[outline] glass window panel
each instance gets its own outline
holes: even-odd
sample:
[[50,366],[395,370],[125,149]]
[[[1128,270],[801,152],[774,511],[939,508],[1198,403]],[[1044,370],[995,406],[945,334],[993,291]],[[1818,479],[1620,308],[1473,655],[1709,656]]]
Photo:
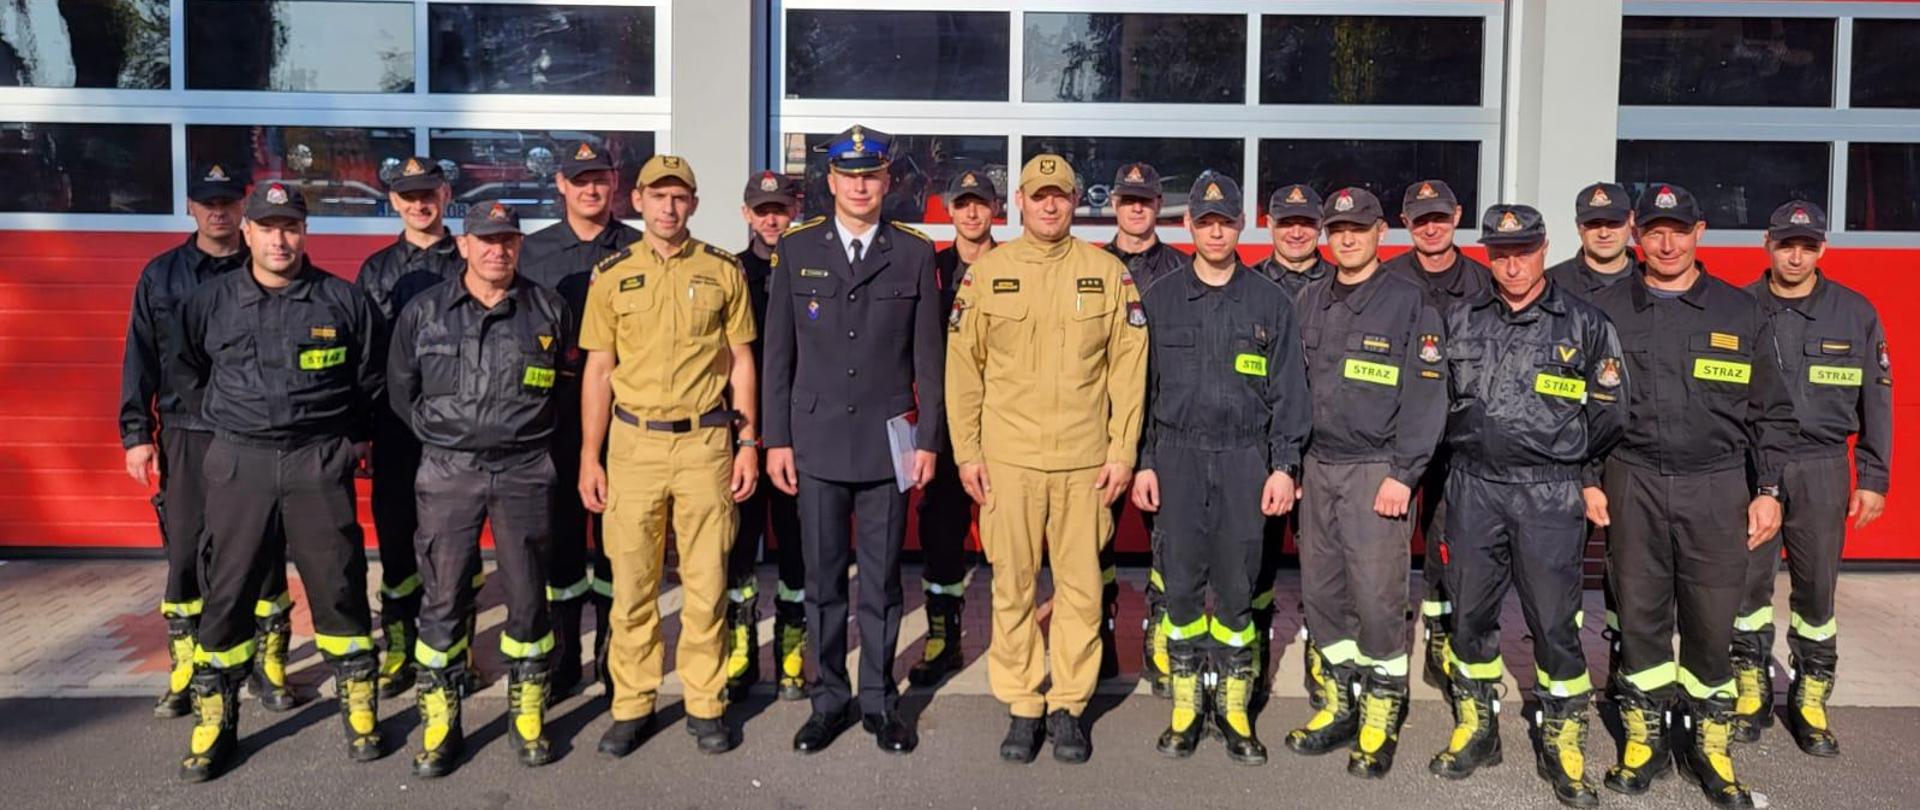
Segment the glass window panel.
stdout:
[[1705,212],[1710,227],[1728,229],[1765,229],[1770,212],[1789,199],[1807,199],[1827,208],[1831,149],[1828,143],[1798,142],[1728,142],[1620,140],[1617,149],[1617,178],[1636,198],[1650,182],[1680,184],[1693,193]]
[[1111,190],[1117,172],[1128,163],[1143,162],[1151,163],[1162,178],[1162,204],[1160,223],[1179,225],[1186,211],[1187,196],[1194,179],[1207,168],[1241,181],[1244,176],[1244,145],[1241,139],[1037,136],[1024,137],[1021,164],[1041,153],[1059,154],[1068,160],[1085,192],[1075,214],[1075,224],[1112,224],[1116,221]]
[[1261,22],[1260,102],[1264,104],[1364,104],[1477,106],[1481,104],[1484,20],[1480,17],[1337,16],[1264,15]]
[[[1007,195],[1008,172],[1006,161],[1009,140],[1004,136],[942,135],[894,135],[892,140],[891,187],[883,206],[883,215],[905,223],[950,223],[942,196],[950,180],[961,172],[971,170],[986,173],[1005,199]],[[826,180],[826,154],[812,149],[836,136],[832,133],[785,134],[785,173],[804,176],[803,217],[831,214],[832,202]]]
[[622,186],[613,196],[614,216],[625,219],[636,219],[628,192],[632,177],[655,150],[655,138],[652,132],[593,132],[562,130],[520,130],[430,129],[430,154],[452,167],[450,183],[455,197],[447,215],[451,218],[464,216],[467,206],[477,202],[498,199],[517,206],[524,218],[560,218],[565,211],[554,182],[560,154],[583,140],[609,156]]
[[245,166],[252,181],[278,179],[301,190],[312,216],[386,216],[391,214],[380,172],[383,161],[391,157],[411,155],[414,151],[414,131],[409,128],[372,128],[277,126],[188,126],[186,130],[188,165],[218,162],[228,166]]
[[1225,103],[1243,103],[1245,95],[1246,19],[1240,15],[1199,15],[1087,13],[1029,13],[1024,15],[1023,70],[1023,101],[1032,102]]
[[321,0],[185,0],[187,83],[189,89],[408,93],[414,91],[414,5],[410,3]]
[[1008,99],[1009,15],[1004,12],[793,10],[787,13],[785,68],[785,97],[883,100],[1003,101]]
[[0,122],[0,197],[0,212],[172,214],[173,209],[171,144],[170,127],[163,124],[83,124]]
[[1402,228],[1399,209],[1405,187],[1423,179],[1443,179],[1454,191],[1462,208],[1462,227],[1474,227],[1479,213],[1480,142],[1474,141],[1430,141],[1262,139],[1259,149],[1259,181],[1255,197],[1261,210],[1259,221],[1265,223],[1264,205],[1274,189],[1286,184],[1303,183],[1325,194],[1344,187],[1366,188],[1379,198],[1390,227]]
[[1900,108],[1920,108],[1920,20],[1856,19],[1854,24],[1850,102],[1853,107]]
[[1708,17],[1693,18],[1628,16],[1623,19],[1620,103],[1630,105],[1778,106],[1823,107],[1832,105],[1833,19]]
[[654,9],[649,7],[464,4],[435,3],[429,6],[430,90],[437,93],[595,94],[645,96],[655,94]]
[[1920,143],[1859,143],[1849,144],[1848,159],[1848,195],[1846,217],[1846,229],[1865,231],[1920,231]]
[[143,89],[166,89],[169,85],[169,32],[171,11],[168,0],[17,0],[0,7],[0,86]]

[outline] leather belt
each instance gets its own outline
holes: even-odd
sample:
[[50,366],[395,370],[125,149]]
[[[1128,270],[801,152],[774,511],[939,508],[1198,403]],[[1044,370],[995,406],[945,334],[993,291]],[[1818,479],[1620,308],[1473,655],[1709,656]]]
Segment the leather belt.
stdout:
[[721,407],[710,411],[696,418],[673,420],[642,420],[636,415],[617,405],[614,408],[614,416],[621,421],[637,427],[643,427],[648,430],[673,433],[683,433],[690,432],[696,428],[730,427],[741,417],[738,411]]

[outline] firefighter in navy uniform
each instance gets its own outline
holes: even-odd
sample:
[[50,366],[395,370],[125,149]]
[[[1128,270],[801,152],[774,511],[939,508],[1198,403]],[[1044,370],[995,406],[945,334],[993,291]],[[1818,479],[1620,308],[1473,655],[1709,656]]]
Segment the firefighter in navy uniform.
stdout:
[[[400,414],[381,406],[376,414],[371,501],[382,570],[379,623],[385,633],[385,646],[379,678],[381,697],[394,698],[412,686],[416,676],[411,662],[423,584],[414,560],[415,510],[414,476],[420,462],[420,444]],[[442,167],[429,157],[408,157],[388,183],[389,202],[404,224],[403,234],[393,243],[367,257],[354,283],[374,302],[384,321],[392,324],[411,298],[440,281],[459,278],[465,266],[453,235],[442,220],[451,195]]]
[[[1453,239],[1463,213],[1455,194],[1443,180],[1431,179],[1412,184],[1404,190],[1401,218],[1414,244],[1412,249],[1384,263],[1383,268],[1409,279],[1423,282],[1437,311],[1444,313],[1453,303],[1476,298],[1492,288],[1489,268],[1459,251]],[[1447,448],[1441,446],[1419,487],[1419,524],[1425,551],[1422,573],[1426,591],[1420,606],[1424,641],[1423,679],[1430,685],[1444,689],[1450,681],[1446,649],[1452,625],[1452,605],[1445,591],[1446,535],[1445,492]]]
[[[1675,764],[1717,805],[1750,808],[1753,796],[1735,777],[1729,744],[1734,728],[1735,681],[1729,655],[1750,552],[1777,533],[1781,519],[1781,469],[1794,427],[1792,401],[1778,368],[1772,328],[1754,298],[1708,274],[1695,256],[1706,223],[1692,195],[1679,186],[1653,183],[1642,193],[1634,211],[1634,233],[1645,263],[1640,282],[1614,285],[1592,300],[1612,319],[1621,342],[1634,392],[1627,430],[1605,464],[1602,502],[1589,490],[1589,519],[1609,529],[1608,563],[1622,630],[1622,661],[1616,684],[1625,736],[1618,763],[1607,772],[1605,785],[1618,792],[1638,795]],[[1676,691],[1685,693],[1678,728],[1665,722]],[[1676,623],[1680,638],[1677,666],[1671,645]]]
[[221,276],[203,285],[182,309],[177,388],[201,393],[194,405],[215,431],[202,470],[208,490],[205,605],[195,657],[194,700],[198,721],[179,775],[186,781],[205,781],[223,770],[237,743],[238,691],[254,653],[254,598],[285,555],[296,565],[311,607],[316,647],[334,671],[348,753],[355,762],[381,757],[375,657],[366,592],[367,561],[355,507],[354,471],[365,461],[383,376],[383,325],[371,302],[356,287],[310,264],[305,255],[307,206],[296,190],[277,180],[258,183],[244,204],[250,269]]
[[[1252,592],[1261,569],[1267,520],[1292,510],[1301,452],[1310,428],[1311,409],[1292,298],[1283,287],[1241,265],[1236,252],[1243,223],[1240,189],[1231,178],[1206,170],[1195,180],[1185,218],[1196,248],[1190,270],[1165,276],[1143,292],[1143,305],[1150,328],[1146,424],[1132,502],[1144,513],[1157,513],[1155,544],[1168,602],[1161,632],[1168,638],[1173,704],[1171,722],[1156,744],[1161,754],[1190,757],[1209,719],[1220,729],[1230,758],[1244,764],[1264,764],[1268,752],[1254,733],[1250,706],[1259,667]],[[1214,595],[1212,616],[1205,610],[1208,591]],[[1213,643],[1211,668],[1206,665],[1209,635]],[[1213,690],[1203,690],[1202,678],[1216,681]]]
[[[922,658],[909,672],[909,683],[918,686],[932,685],[964,666],[961,641],[966,589],[969,577],[966,544],[974,520],[973,503],[961,486],[949,436],[942,425],[934,478],[923,487],[918,506],[918,535],[922,556],[928,632]],[[955,241],[935,254],[934,260],[944,313],[951,311],[960,280],[970,266],[996,246],[991,228],[1003,205],[990,178],[983,172],[970,169],[952,177],[944,197],[955,228]]]
[[[157,477],[160,491],[152,497],[168,565],[160,612],[167,623],[170,666],[167,689],[152,708],[156,717],[177,717],[189,713],[194,644],[202,609],[200,548],[205,532],[204,504],[207,496],[201,471],[213,428],[188,404],[192,395],[175,388],[176,376],[172,370],[181,337],[178,328],[179,309],[202,283],[248,265],[249,259],[240,231],[244,184],[216,164],[197,168],[188,187],[188,211],[195,218],[196,230],[184,243],[149,260],[136,283],[125,346],[119,416],[127,472],[145,487]],[[286,711],[297,703],[285,679],[290,603],[283,564],[268,566],[268,577],[256,605],[258,654],[248,686],[270,711]]]
[[1441,317],[1419,284],[1385,270],[1376,253],[1387,226],[1377,198],[1363,189],[1346,188],[1330,196],[1323,211],[1329,249],[1339,270],[1308,285],[1296,300],[1313,401],[1313,429],[1304,461],[1298,538],[1306,622],[1326,669],[1320,706],[1304,726],[1290,732],[1285,743],[1298,754],[1317,755],[1350,745],[1348,773],[1361,778],[1382,778],[1391,767],[1407,705],[1408,652],[1406,644],[1407,550],[1413,528],[1410,511],[1414,489],[1432,458],[1444,425],[1446,386],[1440,352]]
[[1451,390],[1446,440],[1454,452],[1447,486],[1450,560],[1446,570],[1456,623],[1450,643],[1456,727],[1448,747],[1433,759],[1430,770],[1446,778],[1463,778],[1496,758],[1500,748],[1495,701],[1503,673],[1499,617],[1507,589],[1517,586],[1536,661],[1534,696],[1540,702],[1538,770],[1564,805],[1596,807],[1599,799],[1583,768],[1591,685],[1579,639],[1588,488],[1598,497],[1600,463],[1624,430],[1628,384],[1618,339],[1603,313],[1546,279],[1546,232],[1540,213],[1526,205],[1492,205],[1483,216],[1481,241],[1489,250],[1495,290],[1448,310],[1445,347]]
[[[583,140],[562,153],[554,180],[563,202],[563,219],[525,237],[518,272],[521,277],[559,292],[576,315],[583,318],[588,287],[599,270],[627,255],[629,246],[641,238],[640,231],[613,217],[613,204],[619,183],[606,151]],[[594,649],[599,680],[608,685],[608,670],[605,659],[612,595],[611,567],[604,551],[600,520],[590,518],[576,494],[562,487],[554,500],[548,594],[556,636],[550,694],[557,700],[573,693],[580,686],[582,613],[590,601],[595,611]],[[559,417],[553,435],[553,456],[558,478],[564,485],[576,481],[581,443],[579,356],[563,364],[555,390]]]
[[[764,479],[749,499],[739,505],[740,518],[728,565],[729,594],[727,679],[731,699],[740,700],[748,687],[759,682],[758,579],[755,569],[763,548],[776,542],[778,547],[767,551],[777,559],[778,579],[775,603],[774,658],[779,698],[786,701],[805,698],[804,662],[806,645],[805,576],[797,501]],[[749,178],[743,193],[742,214],[750,229],[748,249],[735,254],[743,269],[751,298],[756,324],[765,324],[774,249],[799,210],[800,180],[766,170]],[[756,362],[764,364],[763,335],[752,344]]]
[[489,524],[508,609],[499,644],[509,674],[507,729],[522,764],[536,767],[551,761],[551,747],[543,732],[549,656],[554,642],[545,593],[551,504],[557,481],[547,447],[556,418],[553,392],[575,323],[559,294],[521,279],[514,270],[522,240],[518,214],[503,203],[482,201],[469,208],[459,244],[467,265],[460,277],[429,289],[404,308],[395,324],[387,362],[390,410],[402,415],[423,446],[416,477],[419,523],[416,548],[424,598],[415,657],[422,681],[417,698],[423,746],[412,762],[415,775],[437,778],[453,769],[465,744],[461,724],[462,670],[469,666],[474,633],[468,621],[476,595],[468,580],[479,559],[480,528]]
[[[1772,720],[1773,593],[1780,547],[1785,544],[1791,585],[1789,727],[1800,749],[1816,756],[1837,756],[1838,744],[1827,722],[1826,702],[1835,685],[1837,649],[1834,600],[1847,520],[1861,529],[1883,514],[1893,448],[1890,361],[1885,334],[1874,306],[1860,294],[1825,277],[1817,266],[1826,249],[1826,215],[1814,202],[1791,201],[1772,213],[1766,240],[1771,260],[1769,271],[1746,289],[1759,300],[1775,331],[1774,349],[1793,398],[1796,427],[1780,481],[1787,508],[1781,535],[1757,548],[1750,558],[1744,598],[1736,618],[1733,651],[1740,739],[1752,742]],[[1856,479],[1849,488],[1848,438],[1855,437],[1853,468]]]

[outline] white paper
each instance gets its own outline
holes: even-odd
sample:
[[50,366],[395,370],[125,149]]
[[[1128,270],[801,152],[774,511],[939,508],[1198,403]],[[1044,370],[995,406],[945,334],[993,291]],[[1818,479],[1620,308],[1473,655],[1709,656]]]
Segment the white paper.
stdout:
[[892,457],[897,486],[901,492],[906,492],[915,486],[915,412],[911,411],[887,420],[886,424],[889,446]]

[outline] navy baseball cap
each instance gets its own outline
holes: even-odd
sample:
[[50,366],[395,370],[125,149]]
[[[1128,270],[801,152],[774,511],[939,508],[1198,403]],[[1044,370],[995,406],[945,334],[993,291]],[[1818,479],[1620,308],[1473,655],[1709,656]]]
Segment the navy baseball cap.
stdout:
[[560,172],[570,180],[590,171],[601,170],[612,170],[613,166],[610,157],[604,150],[582,140],[563,153],[559,162]]
[[1703,220],[1703,215],[1694,196],[1686,189],[1680,186],[1666,183],[1649,183],[1636,202],[1634,216],[1636,227],[1647,227],[1660,220],[1671,220],[1690,228]]
[[1243,217],[1241,191],[1236,182],[1229,176],[1206,169],[1197,177],[1189,193],[1187,207],[1188,216],[1197,223],[1205,215],[1216,214],[1238,222]]
[[1495,204],[1488,207],[1483,216],[1479,243],[1487,245],[1521,245],[1536,244],[1545,240],[1546,230],[1542,216],[1538,210],[1530,206],[1524,205]]
[[308,217],[307,205],[303,196],[297,188],[276,179],[261,182],[254,187],[246,199],[243,214],[245,219],[256,222],[277,218],[291,219],[304,222]]
[[477,203],[469,207],[463,223],[465,234],[473,236],[487,236],[507,233],[522,234],[518,212],[511,206],[496,200]]
[[1402,214],[1410,220],[1436,213],[1452,214],[1459,204],[1456,196],[1448,184],[1441,180],[1434,179],[1421,181],[1409,186],[1403,194]]
[[814,152],[826,152],[830,169],[845,174],[864,174],[882,170],[890,164],[891,135],[856,124],[822,145],[815,147]]
[[1819,242],[1825,242],[1827,238],[1828,219],[1822,208],[1813,202],[1802,200],[1793,200],[1778,207],[1770,216],[1767,234],[1769,239],[1779,241],[1791,238],[1804,238]]
[[1142,162],[1135,162],[1124,165],[1117,170],[1110,194],[1115,197],[1126,196],[1144,198],[1156,198],[1162,196],[1162,183],[1160,175],[1152,165]]
[[984,171],[968,170],[957,175],[951,179],[945,192],[946,201],[949,207],[965,197],[976,197],[990,204],[999,199],[997,190],[989,176]]
[[405,159],[388,182],[388,190],[397,193],[405,193],[434,190],[447,183],[445,172],[438,162],[429,157],[415,156]]
[[743,203],[750,208],[755,208],[763,204],[776,203],[791,207],[797,207],[800,194],[800,184],[797,178],[767,170],[755,175],[748,180],[743,195]]
[[1276,189],[1270,199],[1268,207],[1268,217],[1275,222],[1291,218],[1300,218],[1312,220],[1317,226],[1321,220],[1324,199],[1312,188],[1303,184],[1290,184]]
[[1626,189],[1617,183],[1597,182],[1582,189],[1577,193],[1575,203],[1575,222],[1582,225],[1598,221],[1627,222],[1632,211],[1631,201]]
[[246,197],[246,189],[243,179],[228,172],[222,164],[215,163],[196,168],[188,183],[188,199],[201,203],[210,203],[219,200],[239,200]]
[[1323,205],[1321,221],[1324,228],[1335,224],[1350,223],[1371,226],[1385,219],[1381,206],[1376,196],[1371,192],[1359,187],[1347,187],[1336,191]]

